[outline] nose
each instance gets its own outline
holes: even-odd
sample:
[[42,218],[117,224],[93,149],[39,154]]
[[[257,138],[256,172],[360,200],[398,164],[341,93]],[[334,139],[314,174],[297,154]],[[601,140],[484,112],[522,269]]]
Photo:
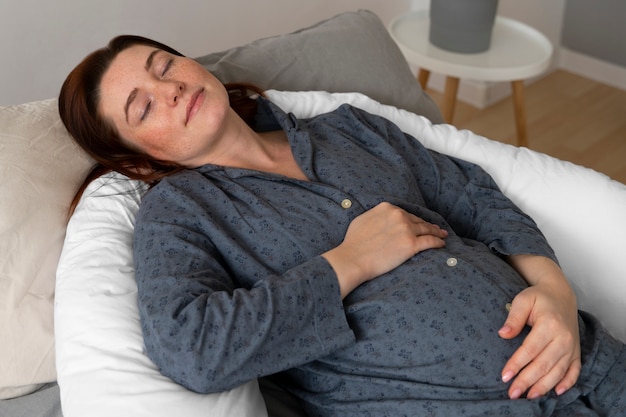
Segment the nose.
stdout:
[[173,81],[168,83],[164,89],[164,94],[166,98],[168,104],[174,106],[178,104],[185,91],[185,84],[177,81]]

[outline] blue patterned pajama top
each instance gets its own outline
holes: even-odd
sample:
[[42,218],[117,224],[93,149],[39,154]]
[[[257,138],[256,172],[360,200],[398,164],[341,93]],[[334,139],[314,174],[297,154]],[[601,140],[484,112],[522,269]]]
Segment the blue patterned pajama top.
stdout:
[[[554,399],[510,401],[500,377],[501,368],[521,342],[523,335],[508,342],[496,334],[506,319],[506,304],[528,284],[501,258],[505,255],[527,253],[555,258],[553,252],[533,221],[500,192],[491,178],[478,166],[430,151],[386,120],[346,105],[330,113],[303,121],[259,98],[259,123],[267,129],[284,129],[297,162],[310,181],[302,181],[262,172],[208,165],[166,177],[145,196],[137,220],[134,245],[140,309],[147,353],[165,375],[196,392],[224,391],[255,378],[282,372],[292,391],[305,402],[307,411],[314,416],[397,416],[518,415],[540,415],[557,406]],[[394,270],[357,288],[342,302],[335,273],[321,254],[340,244],[352,219],[385,200],[449,231],[446,247],[419,253]],[[606,372],[608,365],[588,378],[594,381]],[[598,357],[598,347],[590,347],[590,357]],[[603,360],[594,360],[595,370]]]

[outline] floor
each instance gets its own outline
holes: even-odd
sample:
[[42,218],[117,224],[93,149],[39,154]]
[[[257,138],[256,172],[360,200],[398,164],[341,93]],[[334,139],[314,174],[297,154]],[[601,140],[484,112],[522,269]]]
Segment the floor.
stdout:
[[[618,181],[626,184],[626,91],[619,89],[561,70],[557,70],[526,87],[525,96],[528,124],[529,147],[534,150],[591,168],[603,173]],[[484,109],[479,109],[459,101],[457,103],[453,124],[460,128],[469,129],[478,134],[506,143],[516,143],[516,139],[512,100],[508,98]],[[428,92],[438,104],[442,98],[442,93],[428,89]]]

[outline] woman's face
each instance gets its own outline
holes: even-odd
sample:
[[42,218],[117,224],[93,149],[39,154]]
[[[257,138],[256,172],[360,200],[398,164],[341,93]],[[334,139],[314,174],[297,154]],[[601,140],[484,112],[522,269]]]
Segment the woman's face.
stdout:
[[202,165],[222,137],[230,110],[228,96],[222,84],[199,64],[191,59],[177,56],[153,47],[142,45],[135,45],[120,52],[112,62],[101,80],[99,111],[104,118],[111,121],[125,141],[156,159],[174,162],[190,167]]

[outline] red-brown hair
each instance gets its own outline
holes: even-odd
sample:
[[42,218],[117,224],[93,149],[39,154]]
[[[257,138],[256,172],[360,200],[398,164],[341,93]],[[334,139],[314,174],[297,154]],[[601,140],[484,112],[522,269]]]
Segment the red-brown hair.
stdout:
[[[184,168],[176,163],[156,160],[148,155],[126,145],[113,125],[101,116],[98,111],[100,99],[100,84],[103,76],[117,55],[122,51],[134,45],[145,45],[161,49],[178,56],[184,56],[170,47],[154,40],[134,35],[122,35],[112,39],[107,46],[91,53],[69,74],[62,86],[59,96],[58,105],[60,117],[71,136],[97,163],[93,168],[74,197],[70,209],[70,214],[74,210],[86,186],[96,178],[108,172],[116,171],[133,179],[141,180],[152,185],[164,177]],[[256,101],[249,97],[249,92],[264,94],[257,86],[242,84],[225,84],[229,94],[231,107],[249,124],[253,126],[254,115],[256,111]]]

